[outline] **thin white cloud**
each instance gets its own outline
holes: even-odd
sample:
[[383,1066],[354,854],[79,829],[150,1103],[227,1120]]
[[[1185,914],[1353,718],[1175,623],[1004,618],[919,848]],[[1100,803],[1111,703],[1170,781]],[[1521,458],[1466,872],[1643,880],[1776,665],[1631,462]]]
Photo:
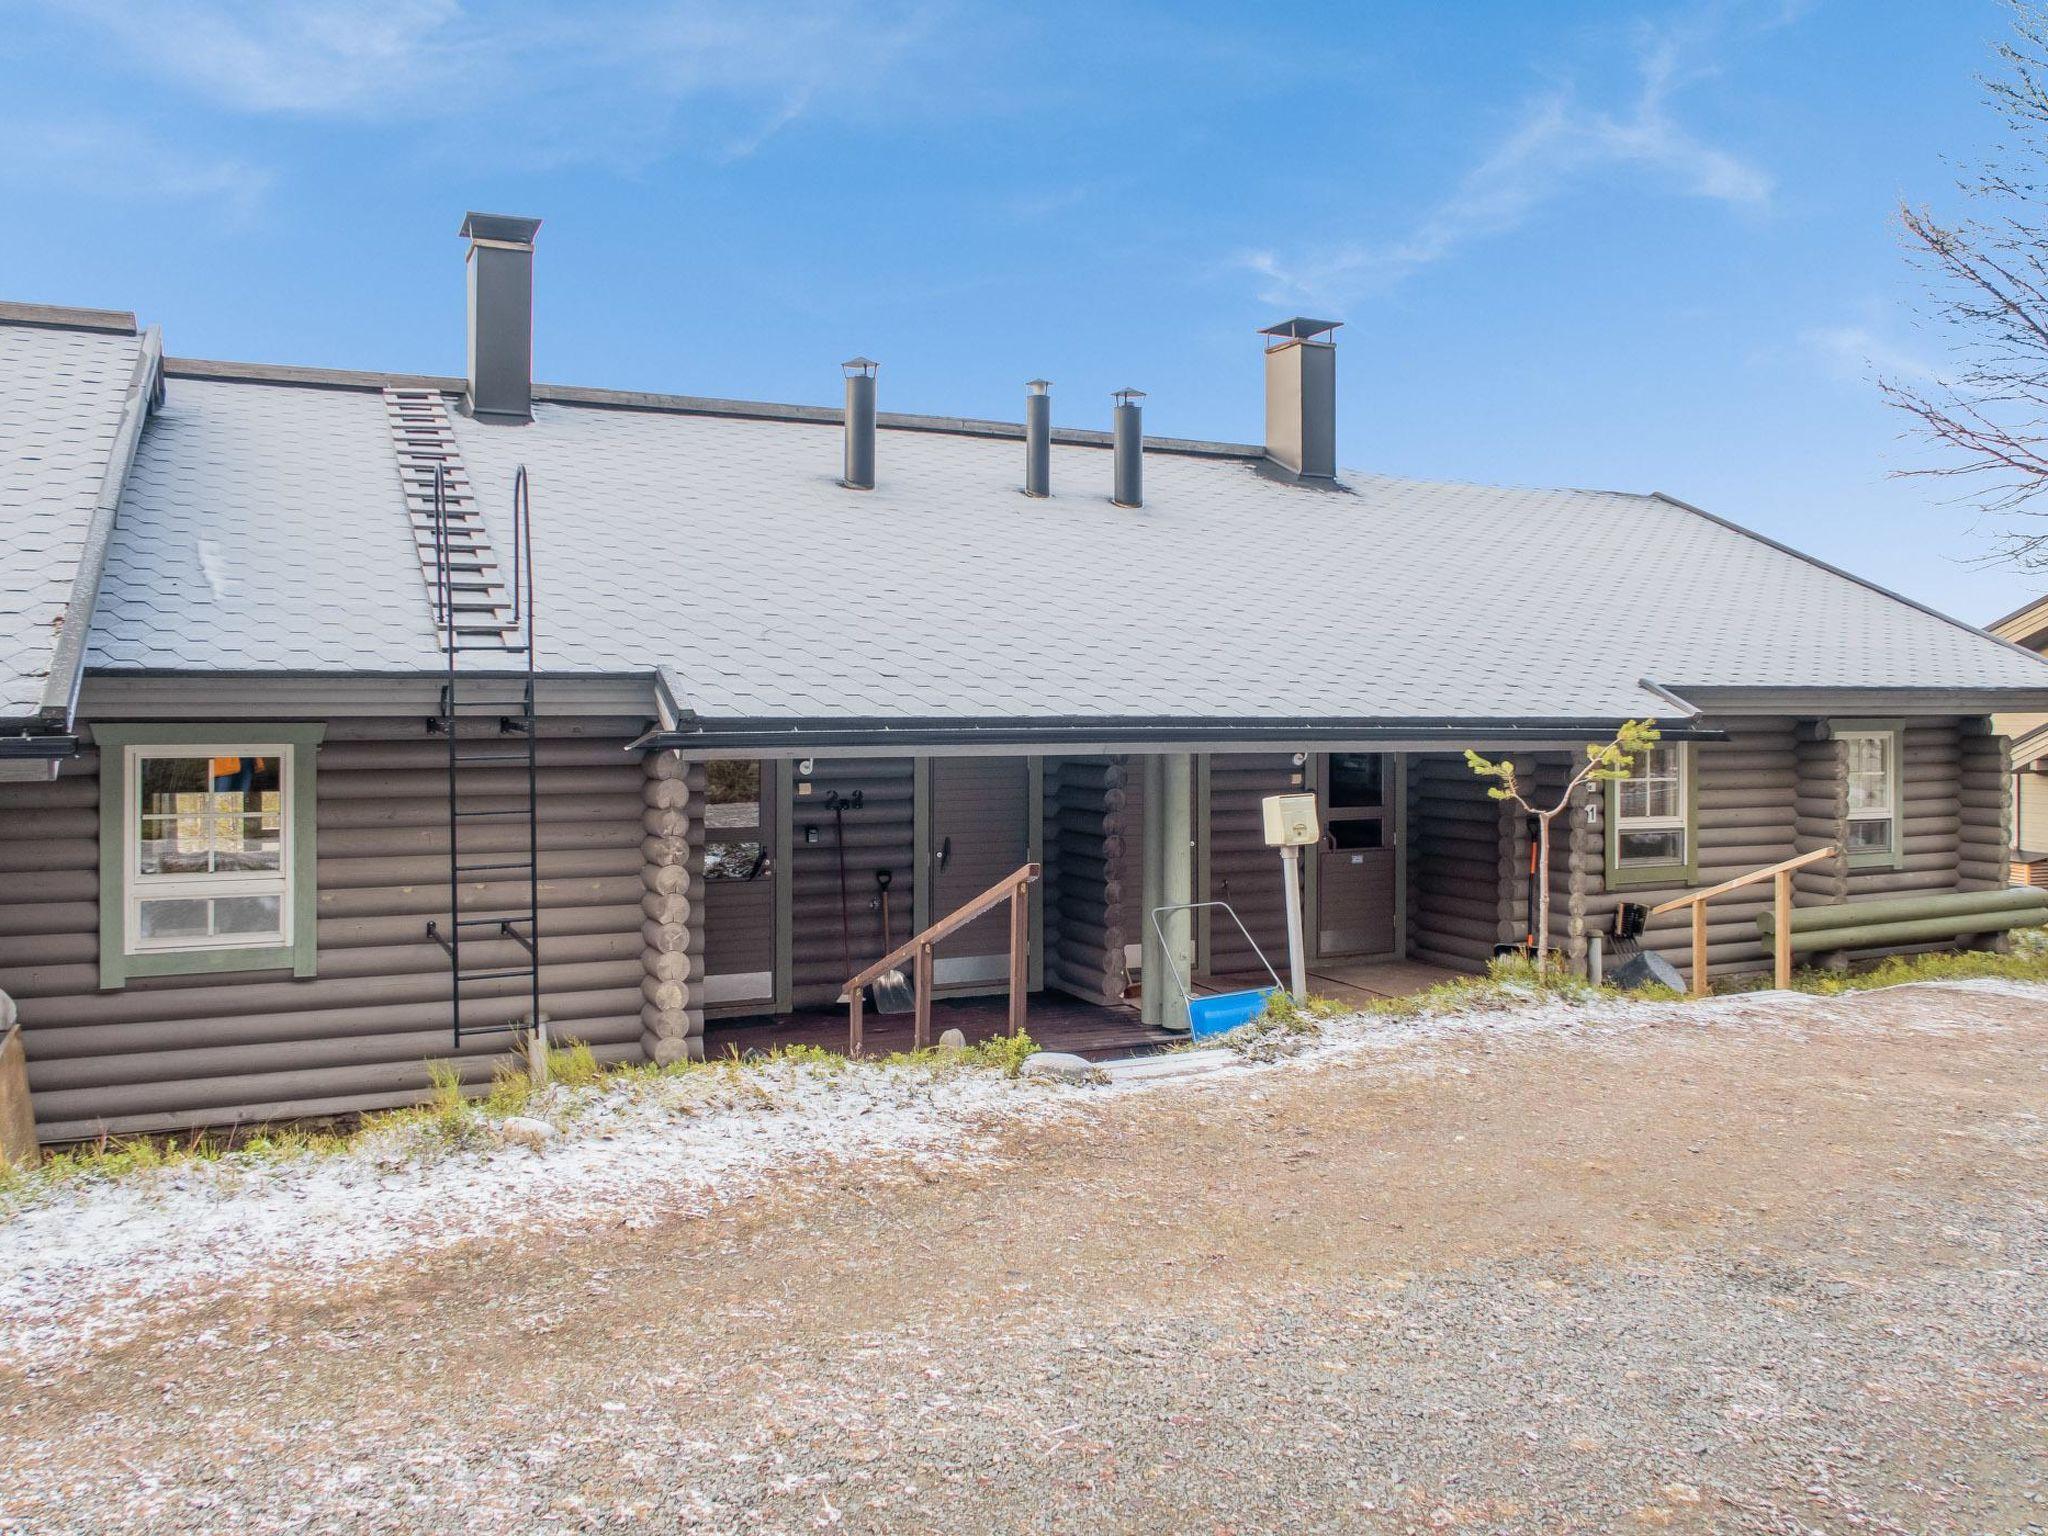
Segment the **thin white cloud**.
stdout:
[[1548,204],[1575,188],[1615,173],[1633,173],[1675,193],[1747,208],[1766,207],[1774,189],[1769,173],[1687,128],[1674,114],[1674,99],[1685,78],[1680,65],[1686,42],[1676,32],[1651,35],[1638,57],[1639,82],[1633,101],[1620,112],[1589,108],[1569,89],[1544,94],[1529,105],[1513,130],[1463,176],[1451,194],[1425,213],[1405,235],[1390,241],[1356,241],[1299,252],[1255,251],[1241,261],[1267,280],[1259,295],[1265,303],[1341,306],[1386,289],[1476,243],[1520,228]]
[[[932,0],[797,0],[754,6],[739,0],[614,0],[568,5],[534,0],[487,9],[452,0],[43,0],[49,9],[87,27],[119,49],[133,66],[230,112],[346,121],[381,126],[421,126],[528,161],[645,160],[668,150],[678,138],[723,159],[744,156],[805,115],[835,109],[857,114],[916,46],[935,37]],[[679,113],[703,103],[716,106],[716,122],[680,122]]]
[[1865,383],[1875,376],[1910,385],[1950,387],[1954,382],[1934,360],[1887,339],[1866,325],[1847,324],[1807,328],[1798,338],[1802,349],[1826,371],[1840,380]]
[[270,185],[270,172],[238,157],[197,154],[165,142],[132,125],[99,119],[51,120],[0,122],[0,140],[8,144],[8,153],[0,158],[0,184],[89,189],[100,196],[148,202],[210,202],[239,217],[251,211]]

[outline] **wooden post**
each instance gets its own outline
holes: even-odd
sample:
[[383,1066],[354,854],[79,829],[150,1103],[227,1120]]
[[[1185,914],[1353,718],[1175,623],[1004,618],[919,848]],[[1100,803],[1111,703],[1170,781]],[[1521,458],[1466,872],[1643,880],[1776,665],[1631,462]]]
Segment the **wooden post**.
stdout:
[[931,1032],[931,1010],[935,971],[934,947],[930,942],[919,945],[916,962],[913,1050],[922,1050],[930,1044]]
[[1017,1037],[1024,1028],[1028,982],[1030,910],[1027,883],[1021,882],[1012,889],[1010,908],[1010,931],[1008,1035]]
[[1692,903],[1691,918],[1692,962],[1691,969],[1691,994],[1697,998],[1708,995],[1708,925],[1707,902],[1703,899]]
[[1775,911],[1774,952],[1775,986],[1781,990],[1789,989],[1792,969],[1791,930],[1793,875],[1791,871],[1781,870],[1774,877],[1774,907]]
[[864,988],[857,986],[850,988],[848,995],[849,1013],[849,1040],[848,1057],[860,1057],[863,1044],[863,1026]]

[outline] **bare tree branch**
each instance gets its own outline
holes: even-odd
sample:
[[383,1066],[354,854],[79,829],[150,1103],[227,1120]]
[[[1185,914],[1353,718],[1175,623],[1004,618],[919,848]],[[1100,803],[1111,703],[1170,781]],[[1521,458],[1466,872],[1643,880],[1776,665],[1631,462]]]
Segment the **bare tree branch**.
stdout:
[[1987,102],[1999,115],[2007,134],[1992,163],[1966,175],[1957,186],[1981,212],[1975,217],[1947,224],[1925,209],[1902,204],[1898,214],[1909,259],[1927,275],[1930,320],[1949,336],[1956,367],[1931,380],[1879,379],[1883,399],[1912,419],[1914,433],[1944,452],[1947,461],[1902,470],[1900,474],[1960,480],[1969,484],[1968,500],[2003,522],[1996,559],[2030,568],[2048,566],[2048,532],[2012,523],[2011,519],[2048,517],[2037,501],[2048,497],[2048,221],[2042,217],[2048,170],[2048,0],[2009,0],[2013,36],[1997,48],[2001,71],[1982,80]]

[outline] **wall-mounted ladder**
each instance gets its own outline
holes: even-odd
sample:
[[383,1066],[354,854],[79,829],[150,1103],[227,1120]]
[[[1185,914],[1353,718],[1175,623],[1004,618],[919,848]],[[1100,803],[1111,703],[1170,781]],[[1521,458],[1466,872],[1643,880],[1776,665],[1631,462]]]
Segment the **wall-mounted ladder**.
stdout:
[[[538,752],[529,481],[523,465],[516,472],[513,499],[512,581],[508,593],[490,593],[486,612],[476,610],[476,550],[484,539],[472,496],[452,493],[450,463],[435,463],[430,483],[431,599],[447,664],[437,712],[427,730],[446,735],[449,869],[448,918],[428,922],[426,932],[449,956],[454,1045],[490,1034],[521,1033],[545,1045],[545,1022],[541,1013],[537,799]],[[525,980],[529,1006],[525,1017],[472,1024],[465,1019],[465,1002],[479,1002],[475,988],[513,980]],[[479,654],[523,659],[523,667],[463,667],[463,657]],[[523,826],[524,839],[483,836],[483,828]],[[485,998],[502,999],[506,992],[495,985],[485,988]],[[499,781],[508,774],[524,788],[504,789]],[[504,950],[514,945],[516,963]]]

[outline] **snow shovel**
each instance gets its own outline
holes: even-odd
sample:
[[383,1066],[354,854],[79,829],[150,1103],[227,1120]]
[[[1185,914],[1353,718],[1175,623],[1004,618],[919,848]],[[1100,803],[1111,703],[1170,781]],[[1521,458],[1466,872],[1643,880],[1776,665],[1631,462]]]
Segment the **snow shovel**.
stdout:
[[[914,990],[900,968],[890,968],[871,982],[870,991],[874,1011],[879,1014],[898,1014],[914,1012],[916,1004]],[[894,945],[889,896],[893,876],[891,870],[885,868],[874,871],[882,920],[885,952]]]

